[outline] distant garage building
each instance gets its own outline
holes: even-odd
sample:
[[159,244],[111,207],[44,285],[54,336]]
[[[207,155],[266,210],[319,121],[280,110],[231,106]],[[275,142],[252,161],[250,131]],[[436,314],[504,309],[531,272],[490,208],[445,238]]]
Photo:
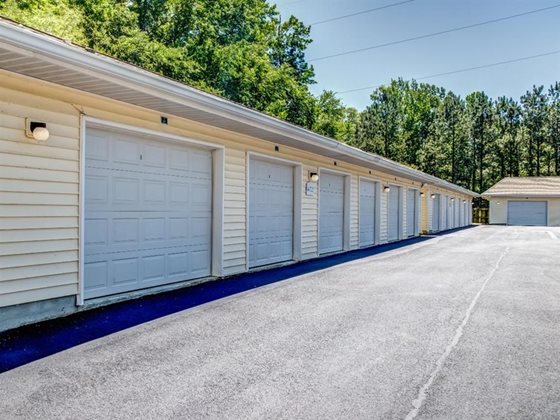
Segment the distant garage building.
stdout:
[[471,199],[479,194],[404,165],[358,149],[193,88],[0,18],[0,330],[119,300],[255,270],[398,241],[428,233],[470,225]]
[[490,224],[497,224],[531,226],[560,226],[560,176],[548,177],[508,177],[503,179],[481,195],[490,202]]

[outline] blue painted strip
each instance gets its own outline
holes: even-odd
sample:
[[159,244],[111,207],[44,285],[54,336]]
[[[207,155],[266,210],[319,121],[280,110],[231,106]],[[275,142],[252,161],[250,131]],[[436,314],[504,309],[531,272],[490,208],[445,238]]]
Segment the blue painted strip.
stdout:
[[427,237],[418,237],[400,242],[352,251],[345,253],[316,259],[278,268],[252,273],[246,273],[237,276],[139,298],[77,313],[64,317],[31,325],[0,333],[0,373],[76,346],[143,323],[209,302],[266,285],[347,262],[393,250],[430,239]]

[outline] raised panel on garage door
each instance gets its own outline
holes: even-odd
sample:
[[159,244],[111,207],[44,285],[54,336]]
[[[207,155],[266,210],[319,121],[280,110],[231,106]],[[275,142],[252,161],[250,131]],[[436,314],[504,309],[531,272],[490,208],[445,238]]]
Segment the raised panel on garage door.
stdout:
[[293,256],[293,207],[294,173],[293,166],[252,158],[249,167],[249,259],[249,267],[256,267],[291,260]]
[[375,241],[375,195],[376,183],[373,181],[362,179],[360,181],[359,212],[359,229],[360,233],[359,242],[360,246],[366,246],[373,245]]
[[211,248],[212,160],[210,151],[140,136],[131,132],[112,131],[108,129],[88,128],[86,132],[84,247],[84,281],[85,299],[146,288],[210,275]]
[[416,235],[417,215],[417,190],[408,189],[407,192],[407,235],[410,237]]
[[508,201],[508,210],[507,221],[508,225],[537,226],[547,226],[547,201]]
[[400,211],[401,213],[399,196],[400,194],[400,187],[395,186],[391,184],[390,189],[388,196],[388,204],[387,208],[388,214],[387,216],[388,220],[388,241],[395,241],[399,239],[399,225],[401,222]]
[[440,229],[440,195],[436,193],[434,198],[430,198],[432,201],[432,231],[439,231]]
[[323,254],[326,253],[335,252],[343,250],[344,226],[344,176],[322,172],[319,181],[320,185],[319,210],[320,215],[319,228],[319,253]]

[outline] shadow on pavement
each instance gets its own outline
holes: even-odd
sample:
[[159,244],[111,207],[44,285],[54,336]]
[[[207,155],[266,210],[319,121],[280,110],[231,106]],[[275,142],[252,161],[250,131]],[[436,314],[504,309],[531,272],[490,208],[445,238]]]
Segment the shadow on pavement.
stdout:
[[87,310],[60,318],[30,325],[0,333],[0,373],[101,337],[165,316],[215,300],[301,275],[324,269],[348,262],[380,254],[429,240],[434,237],[470,228],[467,227],[427,236],[421,236],[397,242],[314,259],[281,267],[233,276],[192,286],[142,297]]

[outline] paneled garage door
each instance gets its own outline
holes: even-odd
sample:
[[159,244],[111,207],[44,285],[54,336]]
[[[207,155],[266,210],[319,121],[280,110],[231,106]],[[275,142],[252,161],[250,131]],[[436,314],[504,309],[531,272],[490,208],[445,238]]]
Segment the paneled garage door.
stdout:
[[210,151],[167,142],[129,132],[114,131],[107,129],[88,128],[86,133],[85,190],[84,276],[85,298],[92,298],[166,284],[210,275],[211,247],[211,233],[212,159]]
[[440,229],[440,195],[436,193],[434,199],[430,198],[432,201],[432,231],[439,231]]
[[453,202],[450,197],[446,197],[446,214],[447,212],[446,219],[446,228],[448,229],[452,229],[453,227]]
[[256,267],[291,260],[293,256],[293,223],[294,171],[292,166],[279,163],[252,158],[249,167],[249,207],[249,267]]
[[376,183],[373,181],[362,179],[360,181],[359,212],[359,228],[360,234],[359,241],[359,245],[363,247],[373,245],[375,241],[375,195]]
[[400,187],[391,184],[388,199],[388,204],[387,208],[388,216],[388,241],[395,241],[399,239],[399,225],[401,222],[400,211],[401,213],[399,196],[400,194]]
[[322,254],[339,251],[343,251],[344,223],[344,176],[326,173],[321,173],[319,181],[320,185],[320,195],[319,200],[320,210],[319,233],[319,253]]
[[547,226],[547,201],[508,201],[508,206],[507,225],[542,226]]
[[417,217],[417,190],[408,189],[407,192],[407,235],[410,237],[416,235]]

